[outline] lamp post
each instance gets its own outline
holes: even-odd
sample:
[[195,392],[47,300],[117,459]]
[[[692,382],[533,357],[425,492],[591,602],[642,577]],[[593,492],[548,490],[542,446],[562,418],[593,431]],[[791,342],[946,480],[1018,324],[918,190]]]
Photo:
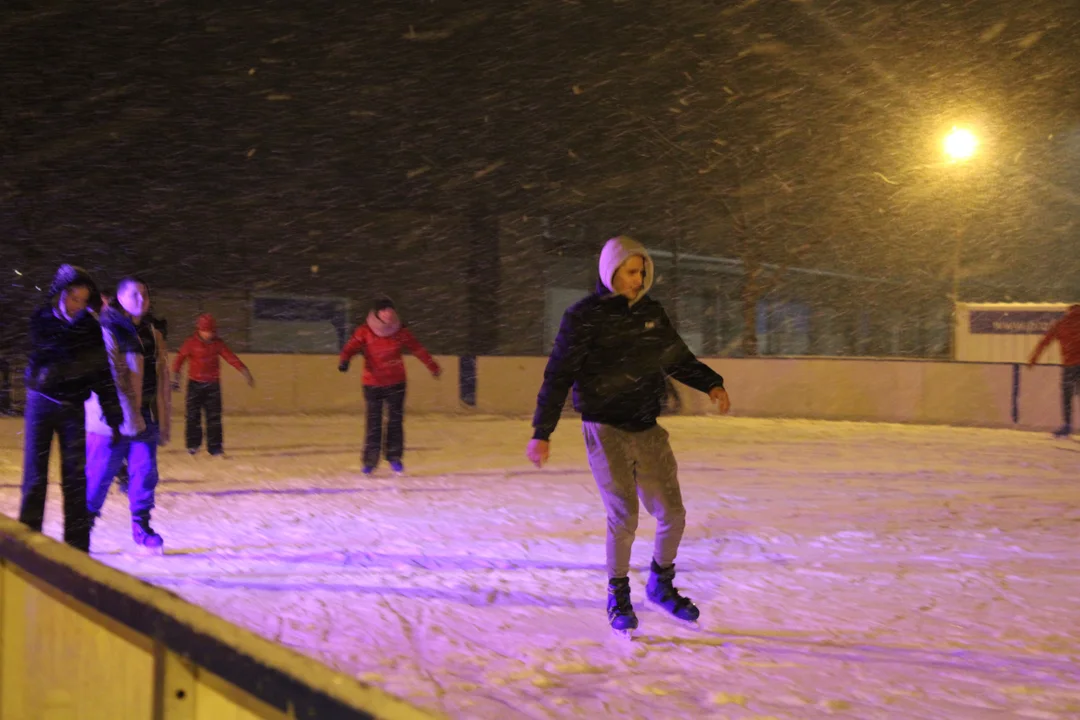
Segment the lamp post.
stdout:
[[[950,355],[951,359],[956,360],[957,354],[960,270],[967,213],[962,213],[960,222],[956,228],[951,271],[952,326]],[[949,164],[960,165],[972,159],[977,153],[980,145],[978,137],[969,129],[954,126],[950,132],[943,138],[942,149]]]

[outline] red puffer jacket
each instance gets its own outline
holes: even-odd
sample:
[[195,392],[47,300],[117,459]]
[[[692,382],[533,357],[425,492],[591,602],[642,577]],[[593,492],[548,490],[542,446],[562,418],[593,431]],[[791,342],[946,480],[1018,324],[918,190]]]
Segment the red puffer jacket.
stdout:
[[216,332],[216,323],[212,315],[202,314],[197,321],[197,332],[187,339],[181,347],[173,364],[173,375],[178,376],[185,362],[189,362],[188,375],[189,381],[207,383],[220,381],[220,359],[223,359],[242,373],[246,373],[247,369],[243,362],[234,354],[223,340],[215,336],[210,340],[204,340],[199,336],[198,331]]
[[1073,366],[1080,365],[1080,305],[1073,305],[1062,318],[1052,325],[1035,349],[1030,359],[1030,364],[1035,364],[1041,355],[1049,346],[1052,341],[1056,340],[1061,344],[1062,364],[1066,366]]
[[362,383],[366,386],[382,387],[406,383],[406,377],[403,355],[406,350],[412,352],[437,377],[441,371],[439,365],[408,329],[402,327],[395,313],[390,322],[383,322],[373,313],[368,316],[367,323],[358,327],[341,352],[339,360],[343,367],[357,354],[362,354],[366,360]]

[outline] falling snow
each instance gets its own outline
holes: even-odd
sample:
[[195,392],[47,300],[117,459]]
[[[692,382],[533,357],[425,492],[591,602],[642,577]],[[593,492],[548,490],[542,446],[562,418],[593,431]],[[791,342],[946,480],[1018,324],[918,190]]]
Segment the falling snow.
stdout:
[[[61,261],[86,266],[105,288],[133,272],[149,280],[155,311],[183,338],[198,312],[212,310],[238,352],[326,352],[327,327],[260,335],[252,308],[259,297],[331,301],[336,327],[362,319],[374,297],[389,292],[424,345],[439,355],[544,355],[561,310],[593,287],[599,243],[619,232],[638,236],[657,256],[655,293],[695,350],[708,355],[947,356],[951,301],[1078,302],[1080,18],[1065,0],[821,2],[816,0],[440,2],[239,0],[204,10],[178,0],[8,1],[0,21],[6,58],[0,93],[0,412],[19,397],[28,318]],[[644,610],[641,641],[614,645],[603,625],[600,508],[575,433],[560,431],[556,469],[526,472],[520,458],[527,423],[495,419],[409,418],[411,476],[363,480],[355,473],[359,418],[229,418],[231,461],[215,464],[166,450],[158,517],[171,553],[160,560],[128,556],[119,497],[95,538],[101,559],[413,701],[461,717],[624,715],[628,717],[1078,717],[1076,446],[1020,433],[685,418],[671,420],[692,516],[679,581],[705,608],[705,630],[695,634]],[[0,420],[0,510],[14,513],[21,462],[17,420]],[[971,130],[980,149],[968,162],[948,162],[941,139],[954,126]],[[55,536],[60,513],[53,497],[46,529]]]

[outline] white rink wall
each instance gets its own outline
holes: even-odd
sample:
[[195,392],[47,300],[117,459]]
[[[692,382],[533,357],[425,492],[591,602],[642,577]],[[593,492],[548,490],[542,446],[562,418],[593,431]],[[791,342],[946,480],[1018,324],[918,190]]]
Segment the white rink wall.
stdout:
[[0,720],[29,720],[37,718],[103,718],[213,720],[279,720],[328,717],[362,720],[420,720],[437,716],[230,623],[165,591],[104,565],[85,554],[28,529],[13,519],[0,516]]
[[[1048,429],[1060,425],[1060,367],[1041,365],[1031,369],[1010,363],[974,363],[838,358],[723,358],[704,360],[724,376],[733,402],[733,414],[749,417],[772,417]],[[362,361],[354,362],[348,374],[338,373],[336,357],[319,355],[242,355],[254,374],[258,385],[250,390],[233,368],[223,367],[225,411],[238,414],[359,413],[363,411]],[[408,379],[407,412],[445,414],[472,411],[488,414],[523,416],[532,414],[547,358],[541,357],[479,357],[476,362],[476,406],[463,404],[460,393],[459,358],[441,355],[442,376],[435,380],[416,358],[406,357]],[[703,395],[677,384],[683,401],[683,414],[708,414],[710,405]],[[182,413],[182,401],[174,405]]]
[[[338,357],[329,355],[243,354],[241,358],[251,371],[256,381],[255,388],[248,388],[240,374],[222,362],[223,408],[226,413],[252,414],[345,413],[362,410],[364,406],[362,384],[363,358],[354,358],[349,371],[343,374],[338,371]],[[431,413],[459,412],[458,358],[450,356],[436,356],[443,373],[436,380],[415,357],[405,357],[408,382],[406,412]],[[178,397],[174,399],[174,413],[183,414],[183,400]]]
[[[744,416],[775,417],[1038,429],[1060,426],[1060,368],[1043,366],[1030,369],[1012,364],[993,364],[891,360],[813,358],[779,359],[711,360],[705,361],[724,376],[737,413]],[[685,414],[707,413],[708,400],[701,394],[680,386]],[[1013,421],[1014,391],[1017,422]]]

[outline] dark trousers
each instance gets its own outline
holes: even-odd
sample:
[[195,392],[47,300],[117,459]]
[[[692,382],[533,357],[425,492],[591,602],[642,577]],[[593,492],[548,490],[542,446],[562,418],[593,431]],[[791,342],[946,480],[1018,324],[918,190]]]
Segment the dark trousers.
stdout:
[[105,503],[112,482],[126,461],[129,479],[128,496],[132,520],[138,522],[148,522],[155,503],[155,492],[159,479],[157,453],[159,433],[157,424],[152,418],[149,410],[144,410],[143,415],[147,426],[144,432],[133,438],[125,437],[115,441],[110,437],[88,433],[86,440],[86,487],[84,502],[92,518],[98,517]]
[[187,390],[186,403],[185,441],[187,450],[196,450],[201,446],[203,437],[203,415],[205,412],[207,449],[212,456],[223,453],[222,397],[220,382],[197,382],[189,381]]
[[1072,425],[1073,407],[1073,398],[1080,386],[1080,365],[1075,365],[1071,366],[1064,366],[1062,370],[1062,390],[1063,416],[1064,426],[1071,429]]
[[404,447],[403,419],[406,385],[402,384],[388,386],[364,386],[366,406],[366,436],[363,457],[364,467],[375,467],[379,461],[383,446],[383,418],[385,405],[387,416],[387,422],[385,442],[385,456],[389,462],[399,462],[402,458]]
[[42,529],[46,499],[49,459],[54,434],[58,436],[61,462],[61,487],[64,511],[64,542],[85,552],[89,550],[91,522],[86,503],[87,485],[85,437],[85,409],[82,403],[59,403],[32,391],[27,393],[24,433],[24,469],[19,521],[39,533]]

